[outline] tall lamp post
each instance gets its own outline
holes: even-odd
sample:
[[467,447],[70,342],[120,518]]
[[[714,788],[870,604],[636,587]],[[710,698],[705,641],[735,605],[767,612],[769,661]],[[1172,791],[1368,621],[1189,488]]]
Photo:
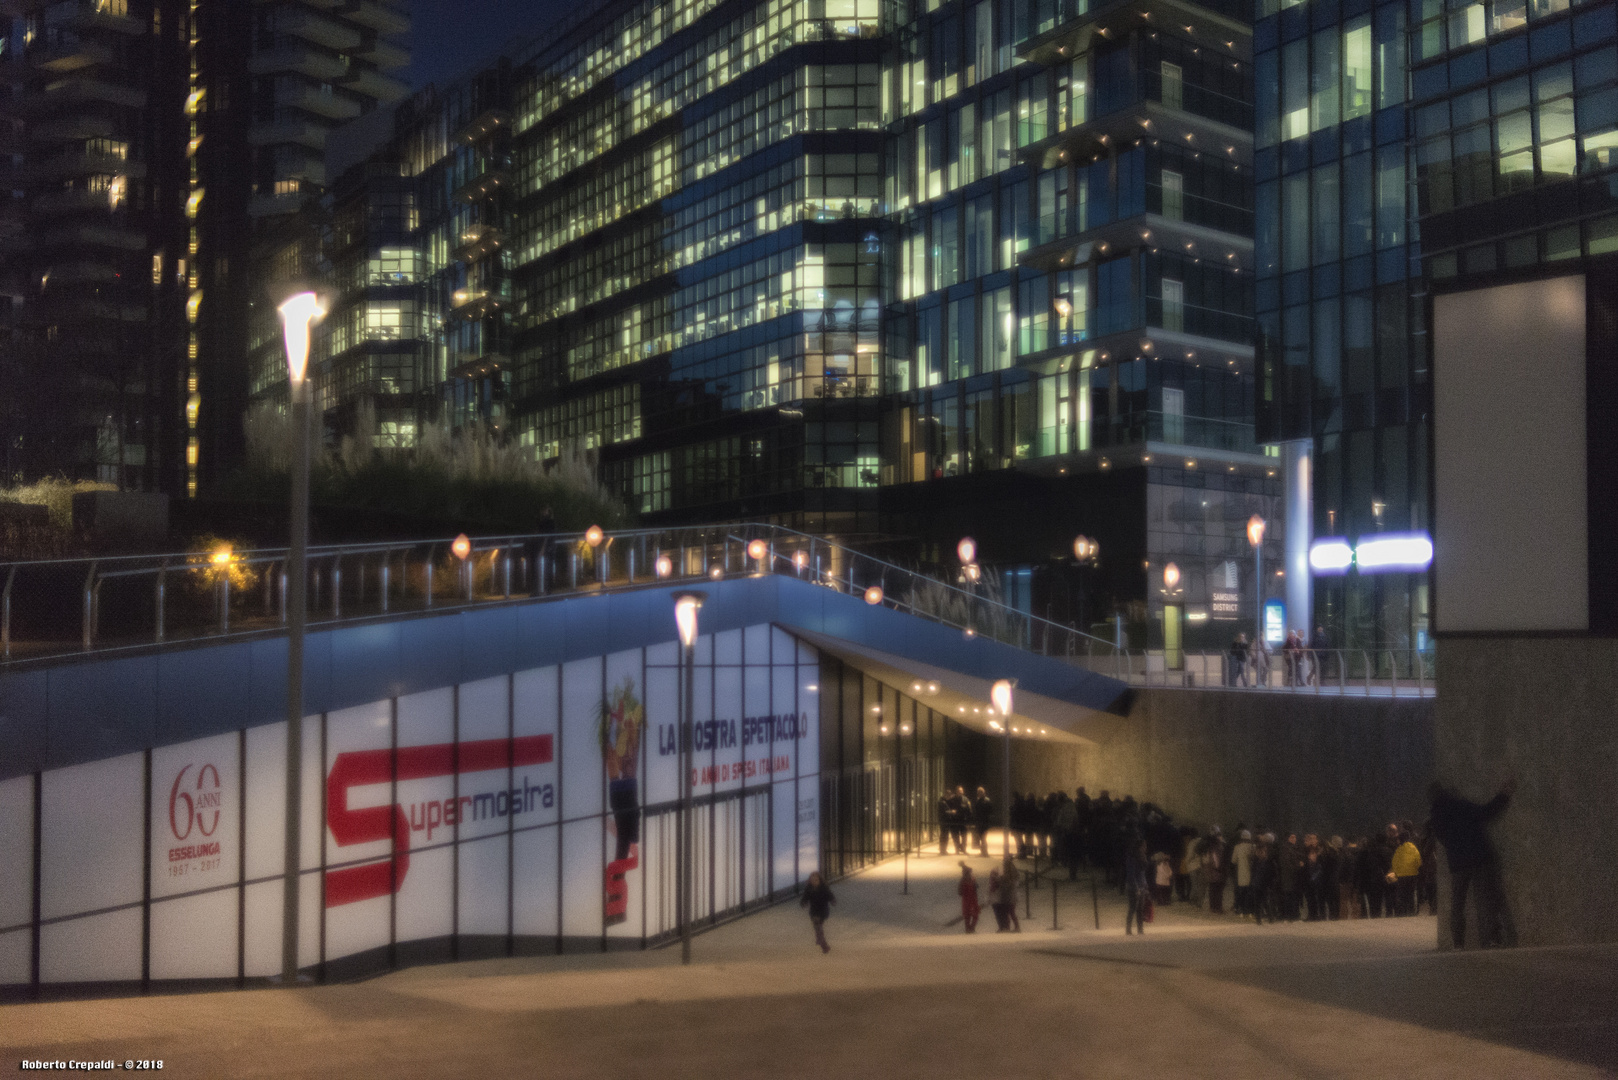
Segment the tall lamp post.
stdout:
[[1247,537],[1255,555],[1255,582],[1256,606],[1254,647],[1259,647],[1264,641],[1264,592],[1262,568],[1262,545],[1267,523],[1261,516],[1253,514],[1247,523]]
[[1080,590],[1078,618],[1080,631],[1087,635],[1088,631],[1084,618],[1087,577],[1083,570],[1099,560],[1099,542],[1081,534],[1075,539],[1073,547],[1076,562],[1080,569]]
[[283,914],[282,985],[290,987],[298,984],[299,952],[303,687],[303,652],[306,617],[308,518],[309,501],[311,388],[306,377],[312,325],[326,314],[315,293],[305,292],[292,296],[279,307],[288,365],[291,413],[295,444],[291,483],[291,530],[286,570],[288,589],[288,671]]
[[694,648],[698,633],[698,614],[707,595],[702,592],[679,592],[674,595],[676,623],[682,648],[682,687],[677,759],[680,767],[679,804],[677,835],[677,920],[680,928],[682,964],[690,964],[693,903],[692,835],[690,826],[692,793],[691,772],[692,734],[694,711]]
[[1004,804],[1002,810],[1004,825],[1004,854],[1010,854],[1012,830],[1011,813],[1012,796],[1011,787],[1011,743],[1009,719],[1013,709],[1013,691],[1016,684],[1016,679],[1002,679],[995,682],[991,689],[991,700],[1000,717],[1004,740],[1003,770],[1004,792]]

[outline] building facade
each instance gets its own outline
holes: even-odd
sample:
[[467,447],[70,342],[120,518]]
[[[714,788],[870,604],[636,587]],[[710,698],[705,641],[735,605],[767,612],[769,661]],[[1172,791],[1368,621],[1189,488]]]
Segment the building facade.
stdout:
[[[1532,4],[1261,3],[1254,31],[1258,95],[1255,131],[1261,438],[1302,447],[1312,512],[1305,516],[1316,543],[1354,545],[1386,533],[1428,535],[1432,516],[1431,296],[1439,292],[1576,270],[1618,247],[1610,148],[1618,138],[1618,54],[1612,5]],[[1359,569],[1316,578],[1310,599],[1334,646],[1400,650],[1428,649],[1434,600],[1426,571],[1374,573]]]
[[15,0],[1,9],[11,22],[0,77],[6,84],[8,200],[3,271],[7,296],[5,469],[28,480],[52,473],[187,496],[241,463],[243,411],[267,367],[282,365],[274,310],[275,290],[317,270],[304,204],[326,187],[325,142],[334,125],[403,95],[405,86],[384,74],[409,58],[390,41],[410,25],[398,3],[369,0],[342,9],[294,0],[249,5],[219,0]]
[[149,489],[177,483],[182,466],[183,358],[189,267],[186,252],[186,7],[166,0],[11,3],[3,10],[11,22],[4,49],[7,192],[3,273],[8,301],[3,373],[5,392],[3,463],[7,480],[57,474]]
[[[804,530],[906,537],[910,556],[942,562],[961,532],[977,530],[1010,598],[1067,622],[1105,622],[1127,594],[1128,619],[1147,640],[1229,639],[1236,614],[1210,592],[1241,593],[1252,615],[1248,517],[1278,517],[1281,462],[1258,443],[1254,424],[1251,28],[1239,7],[1137,5],[1094,12],[1007,2],[880,6],[859,0],[754,5],[609,4],[514,60],[511,209],[509,414],[514,436],[544,461],[582,450],[598,454],[604,476],[648,522],[763,518]],[[1100,567],[1062,562],[1079,531],[1100,539]]]

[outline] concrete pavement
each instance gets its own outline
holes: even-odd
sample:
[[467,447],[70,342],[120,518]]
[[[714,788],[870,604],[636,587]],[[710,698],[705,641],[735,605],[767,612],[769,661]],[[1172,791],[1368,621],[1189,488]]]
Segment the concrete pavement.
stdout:
[[[1596,1077],[1618,1068],[1618,949],[1524,950],[1456,954],[1436,952],[1431,917],[1259,927],[1178,907],[1163,909],[1144,937],[1125,938],[1117,894],[1100,891],[1102,931],[1094,931],[1088,887],[1067,887],[1058,895],[1062,929],[1052,932],[1049,889],[1038,890],[1022,934],[996,934],[989,911],[974,936],[945,925],[958,911],[954,890],[958,857],[910,860],[911,895],[902,894],[898,860],[834,885],[839,902],[827,929],[833,952],[822,957],[800,908],[784,904],[697,936],[692,968],[681,968],[677,950],[483,961],[411,969],[349,985],[18,1005],[0,1008],[0,1058],[163,1059],[168,1077],[542,1076],[547,1077],[1131,1077]],[[985,884],[990,861],[973,859]]]

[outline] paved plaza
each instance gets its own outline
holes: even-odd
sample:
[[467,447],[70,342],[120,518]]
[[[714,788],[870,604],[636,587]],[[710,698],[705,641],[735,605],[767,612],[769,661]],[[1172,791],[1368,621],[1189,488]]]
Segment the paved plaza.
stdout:
[[[1618,947],[1440,954],[1431,917],[1258,927],[1177,906],[1161,910],[1144,938],[1123,935],[1123,907],[1115,892],[1099,890],[1099,932],[1088,884],[1062,885],[1054,932],[1049,888],[1036,889],[1021,934],[997,934],[989,911],[973,936],[954,924],[957,857],[909,859],[909,896],[903,894],[904,862],[897,860],[838,883],[828,956],[815,949],[808,920],[796,905],[781,905],[697,936],[692,968],[681,968],[678,947],[635,953],[483,961],[411,969],[347,985],[12,1005],[0,1008],[0,1043],[10,1059],[163,1059],[166,1077],[413,1077],[417,1076],[636,1077],[1093,1077],[1366,1078],[1597,1077],[1618,1068]],[[986,883],[990,860],[973,859],[977,875]]]

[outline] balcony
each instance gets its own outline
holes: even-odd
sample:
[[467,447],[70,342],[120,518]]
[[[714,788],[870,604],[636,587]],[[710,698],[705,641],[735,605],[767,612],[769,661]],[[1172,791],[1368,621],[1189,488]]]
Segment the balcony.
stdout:
[[249,215],[254,218],[261,218],[294,214],[301,209],[305,196],[300,192],[285,194],[254,195],[249,202]]
[[103,248],[121,251],[140,251],[145,249],[147,242],[146,234],[139,231],[108,225],[82,225],[48,233],[39,240],[39,247],[46,250],[60,248]]
[[327,92],[315,85],[309,84],[299,87],[293,92],[284,96],[277,95],[277,107],[294,108],[339,121],[357,118],[362,112],[360,101],[334,92]]
[[142,90],[94,79],[75,77],[48,83],[40,93],[24,103],[26,110],[36,115],[57,115],[71,109],[75,103],[97,102],[135,109],[145,108],[148,96]]
[[269,146],[289,144],[301,145],[317,150],[323,150],[330,130],[329,126],[308,120],[253,124],[249,132],[249,143],[255,146]]
[[109,11],[94,7],[82,7],[61,25],[83,30],[119,33],[129,37],[144,36],[147,32],[147,25],[143,19],[127,15],[115,14]]
[[27,51],[27,58],[34,68],[41,71],[62,75],[109,63],[113,60],[113,49],[93,38],[59,33],[54,40],[47,39],[43,43],[30,46]]
[[485,111],[464,125],[451,138],[451,142],[472,145],[503,129],[510,130],[511,115],[507,110],[491,109]]
[[343,81],[343,85],[352,92],[363,95],[384,103],[390,103],[401,99],[409,93],[409,85],[384,75],[372,68],[351,68],[348,77]]
[[253,55],[248,68],[252,74],[261,75],[284,73],[296,73],[321,82],[339,81],[348,75],[349,67],[342,59],[302,46],[290,45]]
[[1203,4],[1189,0],[1113,0],[1094,4],[1087,0],[1062,0],[1058,25],[1031,38],[1016,50],[1019,56],[1046,67],[1066,62],[1093,48],[1097,40],[1118,40],[1136,26],[1172,26],[1202,46],[1228,51],[1241,60],[1251,60],[1252,29],[1249,19],[1250,6],[1241,0],[1207,0]]
[[119,175],[134,179],[143,178],[146,174],[145,163],[113,155],[69,152],[34,163],[26,168],[26,173],[32,181],[49,183],[79,177],[99,175]]
[[351,51],[354,56],[369,61],[381,70],[395,70],[407,66],[410,61],[410,54],[404,49],[384,41],[379,40]]
[[1018,255],[1021,266],[1049,271],[1062,270],[1084,265],[1093,259],[1115,257],[1135,248],[1157,248],[1182,252],[1246,272],[1251,271],[1253,264],[1253,241],[1251,237],[1153,213],[1139,213],[1065,237],[1057,236],[1056,221],[1041,221],[1037,245]]
[[373,0],[359,0],[359,2],[342,9],[340,13],[349,21],[375,30],[381,34],[400,35],[407,33],[411,27],[411,19],[407,13],[384,3],[378,3]]
[[61,189],[42,194],[33,200],[31,206],[34,212],[46,215],[64,215],[89,212],[106,212],[109,208],[109,198],[107,192],[81,189],[69,190]]
[[317,15],[303,8],[288,5],[280,8],[277,13],[277,29],[281,31],[336,51],[352,51],[362,44],[363,36],[359,31],[340,22]]
[[511,176],[508,170],[497,168],[484,173],[463,185],[453,193],[452,200],[467,203],[477,202],[510,185]]
[[459,244],[451,250],[451,258],[457,261],[472,262],[493,254],[499,251],[504,241],[504,235],[501,230],[492,226],[473,226],[462,234]]
[[1023,159],[1036,162],[1045,170],[1066,161],[1086,163],[1115,149],[1128,148],[1143,139],[1154,138],[1209,153],[1221,154],[1243,165],[1251,165],[1254,138],[1250,130],[1181,109],[1170,108],[1157,101],[1142,98],[1117,110],[1026,145],[1018,152]]
[[114,134],[115,126],[112,118],[86,113],[30,126],[28,134],[33,141],[40,143],[81,141],[93,138],[108,138]]

